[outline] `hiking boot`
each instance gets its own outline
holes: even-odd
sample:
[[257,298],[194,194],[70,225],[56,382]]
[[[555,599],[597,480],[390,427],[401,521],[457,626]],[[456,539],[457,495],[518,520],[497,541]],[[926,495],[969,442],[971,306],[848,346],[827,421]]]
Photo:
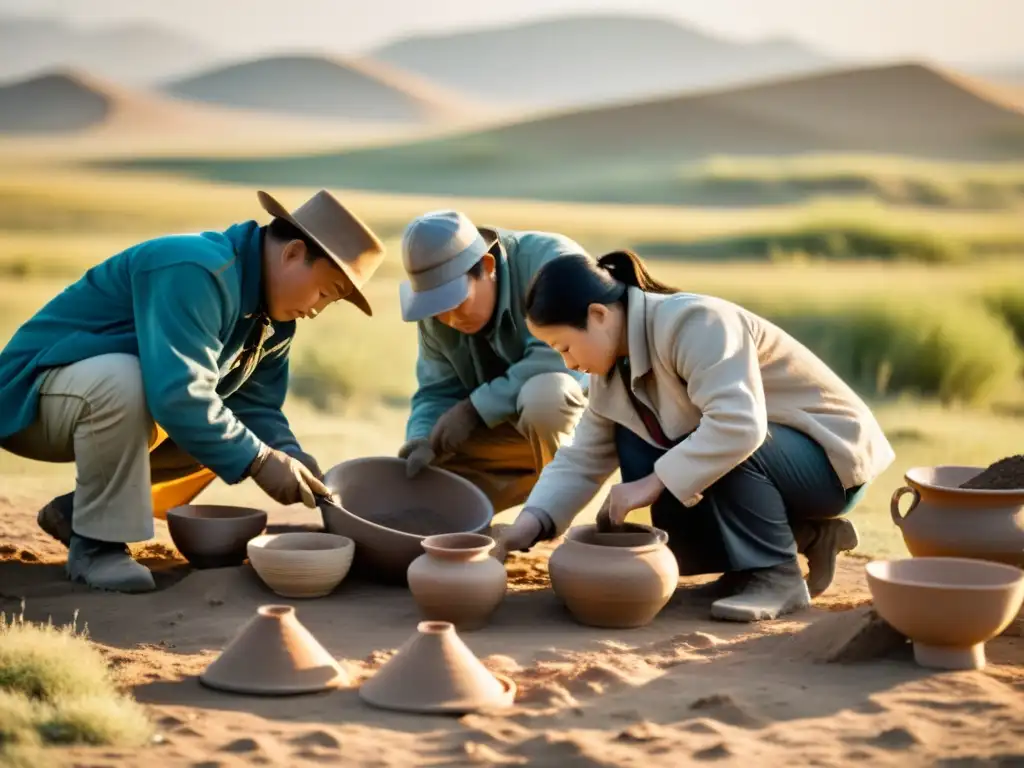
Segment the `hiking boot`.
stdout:
[[807,583],[810,595],[815,598],[825,592],[831,585],[834,580],[838,553],[851,551],[859,545],[859,536],[853,523],[844,517],[817,521],[809,521],[799,526],[797,537],[798,551],[807,557],[808,565]]
[[717,600],[711,605],[711,614],[713,618],[732,621],[749,622],[774,619],[780,616],[810,606],[810,596],[798,563],[794,560],[767,568],[749,571],[749,580],[743,589],[735,595]]
[[62,543],[65,547],[69,547],[72,534],[73,499],[75,494],[72,492],[55,498],[39,511],[37,517],[37,523],[44,532]]
[[80,581],[95,589],[129,593],[151,591],[155,589],[155,582],[149,569],[134,560],[125,544],[99,541],[73,534],[71,538],[66,569],[68,577],[74,581]]
[[731,571],[723,573],[718,579],[685,591],[688,597],[717,599],[734,595],[745,586],[750,577],[750,571]]

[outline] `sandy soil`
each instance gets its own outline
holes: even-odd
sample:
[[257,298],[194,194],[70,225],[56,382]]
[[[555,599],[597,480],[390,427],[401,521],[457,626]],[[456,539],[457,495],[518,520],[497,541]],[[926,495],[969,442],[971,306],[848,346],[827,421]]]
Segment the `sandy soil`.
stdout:
[[[1024,758],[1024,639],[1006,634],[988,644],[989,667],[981,672],[936,673],[915,666],[906,646],[880,658],[848,664],[824,661],[869,604],[861,558],[844,557],[836,583],[810,610],[774,623],[747,625],[710,621],[707,601],[689,593],[698,580],[684,581],[673,600],[650,627],[628,631],[607,631],[575,625],[550,589],[545,568],[550,549],[509,560],[510,593],[487,628],[462,637],[488,666],[513,676],[519,687],[514,710],[461,717],[425,717],[379,711],[362,704],[353,688],[287,699],[265,699],[222,694],[200,687],[196,677],[260,604],[284,602],[263,585],[250,567],[192,571],[173,549],[162,523],[157,540],[138,553],[158,572],[159,591],[137,596],[97,593],[64,581],[62,548],[36,529],[32,499],[0,499],[0,611],[17,612],[23,599],[28,619],[68,623],[75,613],[138,699],[149,707],[160,731],[152,747],[134,753],[94,747],[53,753],[75,765],[214,766],[352,764],[387,766],[435,765],[676,766],[691,761],[730,765],[761,759],[774,764],[822,765],[1021,764]],[[299,618],[359,681],[372,672],[412,633],[419,618],[409,591],[346,580],[330,597],[295,602]],[[308,514],[277,511],[271,525],[309,523]]]

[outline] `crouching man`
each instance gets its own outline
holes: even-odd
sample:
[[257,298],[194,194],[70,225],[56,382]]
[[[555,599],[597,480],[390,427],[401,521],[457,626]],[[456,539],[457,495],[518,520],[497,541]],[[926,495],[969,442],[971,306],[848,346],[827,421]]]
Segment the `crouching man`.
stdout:
[[330,303],[345,298],[369,315],[372,311],[360,290],[383,260],[381,240],[327,192],[321,191],[291,214],[267,193],[259,192],[260,204],[274,219],[265,227],[250,219],[219,231],[161,237],[133,246],[90,269],[21,327],[0,354],[0,446],[15,454],[39,461],[76,463],[75,491],[52,500],[38,515],[40,527],[68,546],[67,575],[96,588],[128,592],[153,590],[153,574],[130,556],[127,543],[149,540],[154,534],[153,518],[193,499],[217,477],[232,485],[250,477],[275,502],[315,506],[315,495],[327,493],[316,460],[302,451],[282,411],[288,383],[289,353],[298,318],[313,318]]
[[403,240],[403,261],[409,280],[401,285],[400,301],[404,320],[418,323],[419,343],[416,371],[418,383],[399,456],[407,460],[407,475],[416,476],[427,464],[447,469],[471,481],[487,494],[498,513],[523,502],[562,442],[570,438],[586,405],[583,372],[567,370],[560,354],[532,336],[525,322],[524,301],[532,275],[544,264],[559,255],[585,252],[581,245],[562,235],[530,231],[512,231],[476,227],[467,216],[454,210],[423,214],[407,227]]

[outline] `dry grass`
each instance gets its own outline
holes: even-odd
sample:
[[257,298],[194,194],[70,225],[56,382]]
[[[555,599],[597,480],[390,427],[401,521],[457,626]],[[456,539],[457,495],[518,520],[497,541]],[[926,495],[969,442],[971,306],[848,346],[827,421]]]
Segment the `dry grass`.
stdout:
[[23,615],[12,618],[0,614],[0,744],[12,762],[23,760],[41,745],[86,745],[141,746],[151,737],[152,727],[145,713],[135,702],[118,691],[103,657],[74,624],[62,627],[24,622]]

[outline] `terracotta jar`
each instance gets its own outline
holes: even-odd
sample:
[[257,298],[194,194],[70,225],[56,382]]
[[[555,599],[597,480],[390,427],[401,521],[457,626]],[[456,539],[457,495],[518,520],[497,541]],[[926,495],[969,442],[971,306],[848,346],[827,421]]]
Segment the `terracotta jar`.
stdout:
[[[982,467],[958,466],[914,467],[904,474],[907,485],[895,490],[891,500],[891,514],[911,554],[917,557],[963,557],[989,560],[1024,567],[1024,490],[998,490],[964,489],[957,486],[983,471]],[[905,494],[910,496],[910,504],[905,513],[901,514],[900,503]]]
[[470,631],[484,627],[506,594],[507,575],[503,564],[490,555],[496,542],[486,535],[471,533],[454,533],[427,537],[422,542],[424,553],[411,563],[407,572],[409,588],[426,620],[451,622],[460,631]]
[[675,557],[667,547],[668,534],[660,529],[628,523],[622,532],[600,534],[594,524],[570,528],[564,542],[552,554],[549,561],[549,574],[553,589],[577,621],[587,625],[609,628],[631,628],[643,626],[651,622],[667,603],[678,585],[679,571]]

